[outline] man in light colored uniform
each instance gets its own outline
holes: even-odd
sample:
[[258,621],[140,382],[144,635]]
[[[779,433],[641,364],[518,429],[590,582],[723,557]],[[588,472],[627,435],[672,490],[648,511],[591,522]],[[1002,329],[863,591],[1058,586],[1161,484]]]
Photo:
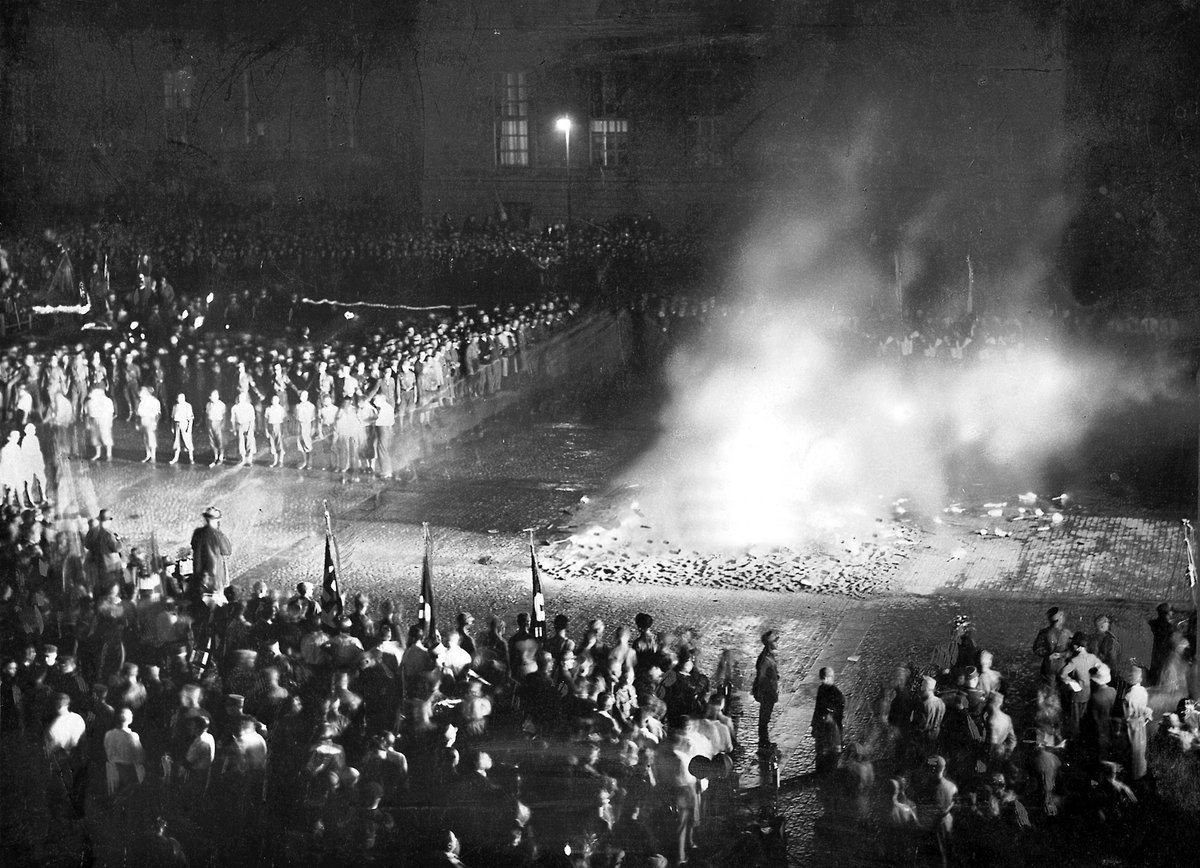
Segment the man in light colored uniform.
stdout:
[[300,393],[300,400],[295,409],[295,416],[298,428],[297,437],[298,446],[302,456],[301,469],[309,469],[311,462],[311,454],[313,449],[314,429],[316,420],[317,408],[309,399],[309,392],[303,389]]
[[217,390],[213,390],[205,409],[208,435],[213,454],[213,459],[209,467],[223,463],[225,459],[225,450],[224,431],[227,409],[226,405],[221,399]]
[[194,440],[193,436],[194,412],[184,393],[179,393],[172,411],[172,416],[174,431],[174,455],[169,464],[176,464],[180,457],[181,447],[187,450],[189,463],[194,463]]
[[105,454],[105,461],[111,461],[113,441],[112,427],[115,414],[115,404],[102,388],[97,387],[91,390],[86,403],[86,412],[91,442],[95,453],[91,460],[100,460],[102,449]]
[[256,452],[255,431],[255,410],[248,392],[244,391],[239,394],[238,400],[235,404],[232,411],[232,419],[237,440],[241,460],[239,466],[251,466]]
[[142,463],[152,463],[156,460],[157,450],[157,427],[161,414],[161,403],[158,398],[154,396],[149,387],[142,387],[137,409],[137,413],[142,431],[146,454]]

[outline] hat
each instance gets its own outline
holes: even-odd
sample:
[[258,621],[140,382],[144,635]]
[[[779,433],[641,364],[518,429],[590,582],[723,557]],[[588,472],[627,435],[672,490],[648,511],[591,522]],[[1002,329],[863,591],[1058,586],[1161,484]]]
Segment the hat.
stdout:
[[106,508],[100,510],[98,517],[98,520],[101,522],[107,521],[112,519],[112,515],[110,510]]
[[210,506],[202,512],[202,517],[216,519],[220,519],[222,516],[220,509],[214,506]]
[[1096,683],[1102,685],[1106,685],[1110,683],[1111,679],[1111,672],[1110,667],[1102,663],[1091,670],[1091,680]]
[[1053,619],[1058,615],[1060,611],[1058,607],[1052,607],[1048,609],[1046,614],[1048,619]]
[[58,650],[57,646],[50,644],[46,644],[43,649],[43,654],[57,654]]
[[1164,614],[1169,613],[1171,609],[1171,604],[1167,602],[1164,602],[1157,605],[1157,612]]
[[1076,631],[1071,639],[1071,645],[1081,647],[1085,647],[1087,643],[1087,637],[1085,633],[1081,631]]

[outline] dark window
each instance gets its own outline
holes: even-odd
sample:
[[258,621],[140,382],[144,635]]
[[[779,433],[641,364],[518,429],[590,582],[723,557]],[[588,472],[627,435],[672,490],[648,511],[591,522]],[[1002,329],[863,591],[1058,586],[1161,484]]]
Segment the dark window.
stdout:
[[692,165],[698,167],[713,167],[725,165],[725,152],[722,119],[717,116],[694,116],[689,119],[689,155]]
[[592,165],[610,168],[627,166],[629,161],[629,122],[625,119],[606,118],[590,120],[590,161]]

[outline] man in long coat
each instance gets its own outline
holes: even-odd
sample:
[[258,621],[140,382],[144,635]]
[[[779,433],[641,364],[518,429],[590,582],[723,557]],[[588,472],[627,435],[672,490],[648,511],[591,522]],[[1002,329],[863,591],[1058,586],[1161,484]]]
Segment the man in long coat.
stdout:
[[209,507],[203,512],[204,524],[193,532],[191,543],[193,558],[193,591],[200,594],[212,594],[219,600],[228,584],[226,558],[232,554],[232,546],[229,539],[219,528],[221,513],[217,507]]

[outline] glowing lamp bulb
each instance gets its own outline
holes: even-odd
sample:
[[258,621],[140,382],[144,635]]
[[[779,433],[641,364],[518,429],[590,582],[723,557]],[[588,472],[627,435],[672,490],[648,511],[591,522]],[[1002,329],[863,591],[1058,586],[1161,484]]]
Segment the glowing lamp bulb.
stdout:
[[354,312],[350,311],[346,311],[343,315],[346,320],[354,320],[355,316]]
[[569,133],[572,127],[572,122],[570,118],[566,116],[564,116],[557,119],[555,126],[557,131],[564,134]]

